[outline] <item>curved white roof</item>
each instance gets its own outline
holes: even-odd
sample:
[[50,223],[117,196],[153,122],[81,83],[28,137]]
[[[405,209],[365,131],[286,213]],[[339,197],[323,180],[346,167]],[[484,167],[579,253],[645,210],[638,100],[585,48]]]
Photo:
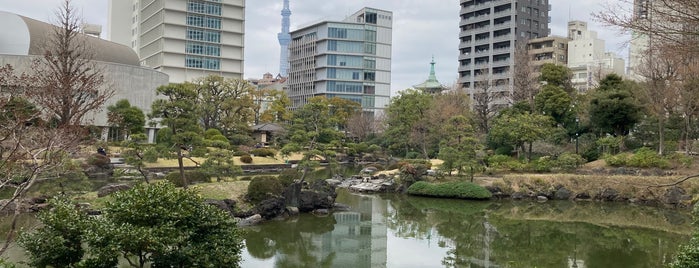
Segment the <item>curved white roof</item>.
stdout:
[[[8,12],[0,11],[0,24],[3,28],[0,32],[0,54],[19,55],[31,55],[40,56],[44,55],[43,44],[48,43],[48,38],[50,38],[55,27],[50,24]],[[95,37],[84,35],[83,37],[86,42],[95,52],[93,60],[107,62],[139,66],[139,59],[135,52],[129,47]]]

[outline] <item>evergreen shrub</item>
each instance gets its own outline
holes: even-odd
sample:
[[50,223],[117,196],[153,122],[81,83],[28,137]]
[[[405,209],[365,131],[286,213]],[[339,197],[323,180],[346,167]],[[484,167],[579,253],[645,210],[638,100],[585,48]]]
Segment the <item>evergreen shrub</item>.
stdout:
[[276,156],[276,151],[272,149],[266,148],[257,148],[250,151],[250,154],[261,157],[272,157]]
[[249,155],[247,154],[245,155],[244,155],[240,157],[240,161],[243,163],[250,164],[253,162],[253,158]]
[[475,199],[480,200],[492,198],[491,192],[481,186],[468,182],[450,182],[433,184],[423,181],[419,181],[411,185],[408,189],[408,194],[414,195],[434,197],[447,198],[470,199]]
[[[185,177],[190,185],[195,183],[206,182],[211,182],[211,176],[204,172],[196,170],[189,170],[185,172]],[[168,173],[165,177],[165,179],[173,184],[178,187],[183,187],[184,184],[178,171]]]
[[654,167],[659,168],[669,168],[669,161],[658,155],[654,150],[644,147],[639,149],[629,158],[627,163],[629,166],[643,168],[650,168]]
[[252,179],[248,187],[247,199],[254,203],[258,203],[266,199],[271,196],[276,196],[280,195],[283,191],[283,187],[281,182],[276,177],[270,176],[260,176]]

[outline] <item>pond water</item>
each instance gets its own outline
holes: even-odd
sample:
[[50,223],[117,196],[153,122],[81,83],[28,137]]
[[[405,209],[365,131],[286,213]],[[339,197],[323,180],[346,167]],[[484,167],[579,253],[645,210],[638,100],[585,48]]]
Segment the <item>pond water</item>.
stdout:
[[607,267],[661,267],[670,262],[679,245],[688,241],[691,233],[691,216],[683,211],[619,204],[588,202],[548,202],[510,201],[484,202],[422,198],[399,195],[361,195],[340,191],[337,201],[351,206],[351,211],[339,212],[323,217],[308,215],[282,221],[273,221],[245,229],[246,248],[243,257],[242,267],[511,267],[543,268],[576,267],[602,268]]

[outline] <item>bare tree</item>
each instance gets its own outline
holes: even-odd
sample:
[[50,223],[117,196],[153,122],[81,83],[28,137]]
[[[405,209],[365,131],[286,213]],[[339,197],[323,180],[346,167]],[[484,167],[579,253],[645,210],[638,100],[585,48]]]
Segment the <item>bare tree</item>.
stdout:
[[346,130],[355,138],[360,141],[364,141],[372,134],[377,133],[377,124],[376,120],[373,115],[359,110],[352,115],[348,120]]
[[[481,133],[487,134],[491,128],[490,123],[497,114],[501,106],[496,102],[505,100],[506,96],[509,92],[498,90],[489,77],[485,78],[475,82],[471,94],[474,118]],[[483,74],[481,76],[487,76],[489,75]]]
[[643,35],[650,36],[654,39],[663,40],[678,49],[688,52],[699,52],[699,2],[695,0],[662,0],[642,1],[639,3],[633,0],[619,0],[607,5],[605,10],[594,15],[598,20],[626,31],[633,31]]
[[7,209],[10,205],[14,203],[14,213],[10,229],[6,235],[6,242],[0,249],[0,256],[14,239],[15,234],[17,217],[23,209],[21,201],[29,189],[40,179],[49,179],[62,173],[66,163],[71,160],[67,157],[78,150],[80,143],[84,136],[79,134],[85,133],[83,129],[77,126],[64,126],[54,127],[43,119],[41,112],[25,98],[25,93],[33,90],[32,81],[28,76],[16,76],[11,66],[5,66],[0,69],[0,109],[1,113],[0,118],[0,190],[9,190],[12,194],[9,199],[0,204],[0,211]]
[[4,210],[14,203],[14,214],[10,229],[7,233],[5,243],[0,249],[0,255],[5,252],[15,235],[17,217],[24,208],[22,201],[34,184],[41,180],[59,177],[66,172],[71,155],[76,153],[88,133],[80,126],[86,114],[101,109],[105,101],[114,93],[109,87],[103,87],[105,83],[103,75],[91,62],[92,55],[79,31],[77,17],[71,7],[69,0],[65,0],[56,13],[60,23],[50,35],[43,58],[34,62],[32,71],[28,74],[17,75],[11,66],[0,67],[0,139],[0,190],[7,190],[12,193],[10,198],[0,204],[0,210]]
[[58,24],[51,33],[45,46],[44,56],[33,63],[34,74],[32,75],[36,81],[37,89],[28,92],[29,98],[41,108],[49,116],[57,120],[58,125],[69,125],[76,126],[87,122],[83,121],[86,114],[97,111],[103,108],[103,104],[114,94],[114,89],[107,84],[102,72],[93,61],[94,52],[87,43],[87,37],[80,32],[80,20],[73,8],[70,0],[64,0],[56,15]]
[[649,49],[650,53],[645,54],[636,72],[646,79],[644,84],[637,93],[645,105],[647,111],[656,117],[658,121],[658,153],[664,153],[665,127],[667,116],[676,112],[679,107],[681,94],[681,85],[680,66],[686,65],[684,56],[676,55],[673,51],[665,49],[657,43],[655,46]]
[[514,67],[512,71],[513,85],[511,100],[513,104],[519,102],[526,101],[532,108],[534,105],[534,98],[539,90],[539,78],[537,72],[536,66],[534,66],[531,56],[528,53],[526,44],[520,42],[516,47],[514,55]]

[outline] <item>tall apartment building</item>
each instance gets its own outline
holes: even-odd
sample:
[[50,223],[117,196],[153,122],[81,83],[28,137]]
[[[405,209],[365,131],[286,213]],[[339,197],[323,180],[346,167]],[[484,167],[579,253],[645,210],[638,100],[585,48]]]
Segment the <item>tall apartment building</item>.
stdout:
[[[469,92],[473,93],[476,88],[485,86],[490,87],[490,91],[504,93],[513,91],[512,70],[514,66],[514,55],[517,44],[526,44],[526,40],[547,36],[550,31],[548,27],[550,6],[547,0],[461,0],[460,20],[459,69],[458,67],[459,77],[458,83]],[[496,104],[503,105],[508,104],[508,99],[499,99]]]
[[243,70],[245,0],[109,0],[109,19],[108,23],[110,40],[130,47],[136,51],[143,66],[147,66],[168,74],[171,82],[183,82],[211,74],[220,75],[229,78],[243,78]]
[[598,38],[597,32],[588,30],[586,22],[580,21],[570,21],[568,24],[568,37],[570,40],[568,43],[568,66],[571,70],[573,74],[572,80],[573,86],[582,92],[586,91],[596,86],[598,81],[606,75],[611,73],[615,73],[621,76],[625,74],[624,60],[620,57],[613,53],[605,51],[605,41]]
[[304,105],[311,98],[317,96],[338,97],[360,103],[365,112],[382,113],[384,108],[388,105],[390,97],[392,35],[393,12],[369,8],[364,8],[341,21],[322,21],[291,31],[291,42],[289,46],[289,58],[290,64],[287,93],[292,102],[292,109],[296,109]]

